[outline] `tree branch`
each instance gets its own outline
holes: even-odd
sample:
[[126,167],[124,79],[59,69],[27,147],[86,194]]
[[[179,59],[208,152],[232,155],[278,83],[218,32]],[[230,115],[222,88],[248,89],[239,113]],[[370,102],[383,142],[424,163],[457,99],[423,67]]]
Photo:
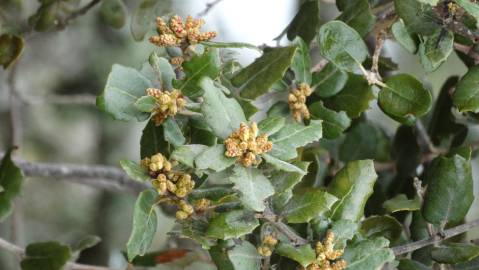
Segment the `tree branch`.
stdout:
[[[108,190],[113,190],[128,191],[136,194],[149,187],[149,185],[133,180],[119,168],[112,166],[90,165],[85,165],[58,163],[33,163],[22,160],[15,159],[15,164],[20,167],[24,174],[28,177],[54,178],[62,180],[69,180],[80,184],[92,186]],[[3,152],[0,154],[3,158]]]
[[216,0],[206,4],[206,8],[202,11],[197,14],[197,16],[198,18],[206,16],[211,10],[212,9],[217,5],[223,1],[224,0]]
[[79,105],[96,106],[96,96],[89,94],[78,94],[74,95],[59,95],[37,96],[20,96],[21,101],[29,105],[43,104],[64,105]]
[[416,250],[424,247],[442,242],[444,240],[451,238],[455,236],[466,232],[471,229],[479,226],[479,219],[474,221],[460,225],[444,231],[439,236],[438,234],[434,235],[429,238],[414,242],[404,245],[391,248],[396,256],[409,253]]
[[96,5],[102,1],[100,0],[92,0],[90,3],[83,7],[73,12],[67,17],[58,25],[60,30],[66,27],[70,22],[78,17],[83,15],[85,14],[92,8]]
[[[15,254],[16,255],[20,258],[26,257],[25,256],[25,251],[24,249],[5,240],[1,238],[0,239],[0,248],[1,248]],[[66,268],[70,270],[112,270],[111,268],[105,267],[88,265],[75,263],[73,262],[69,262],[66,264]]]

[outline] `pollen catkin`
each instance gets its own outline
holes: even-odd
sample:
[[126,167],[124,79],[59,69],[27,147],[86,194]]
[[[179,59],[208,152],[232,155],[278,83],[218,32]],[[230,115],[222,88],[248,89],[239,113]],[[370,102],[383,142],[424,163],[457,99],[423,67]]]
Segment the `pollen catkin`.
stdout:
[[160,153],[159,153],[147,158],[141,159],[141,166],[149,170],[149,175],[153,178],[152,185],[163,198],[168,198],[167,202],[168,202],[178,205],[178,210],[176,214],[177,219],[186,219],[194,212],[194,208],[186,202],[185,197],[195,188],[195,183],[189,174],[183,172],[173,171],[173,167],[177,165],[177,161],[170,161]]
[[252,165],[257,165],[261,162],[261,158],[256,156],[267,152],[272,149],[272,143],[268,139],[267,135],[263,134],[258,136],[258,129],[257,125],[254,121],[249,127],[246,123],[241,123],[239,128],[235,131],[224,141],[226,149],[225,155],[229,157],[239,157],[239,161],[243,166],[248,167]]
[[211,201],[210,200],[205,198],[201,198],[201,199],[195,201],[194,206],[195,210],[200,212],[204,211],[211,205]]
[[288,103],[294,119],[299,122],[303,119],[310,119],[310,113],[306,105],[306,101],[307,97],[311,95],[312,91],[309,85],[305,83],[299,84],[297,89],[292,90],[288,97]]
[[153,36],[150,38],[150,42],[161,47],[176,47],[187,48],[188,46],[196,44],[203,41],[208,41],[216,37],[217,33],[213,31],[207,32],[201,32],[200,29],[205,23],[203,19],[195,19],[191,16],[187,16],[185,24],[180,16],[175,15],[170,18],[168,25],[160,16],[156,20],[158,36]]
[[175,89],[171,91],[163,91],[159,89],[153,88],[148,88],[146,91],[147,95],[154,97],[156,101],[155,107],[153,111],[153,119],[156,125],[160,125],[165,121],[167,117],[171,117],[175,115],[186,106],[186,101],[180,91]]
[[319,241],[316,244],[315,253],[316,251],[316,262],[309,265],[304,269],[309,270],[342,270],[346,268],[347,264],[345,260],[339,259],[343,254],[345,250],[334,250],[334,239],[335,237],[333,231],[328,231],[323,242]]
[[272,255],[272,252],[277,244],[278,244],[278,240],[274,237],[272,235],[268,235],[264,237],[262,243],[257,249],[258,252],[261,256],[268,257]]

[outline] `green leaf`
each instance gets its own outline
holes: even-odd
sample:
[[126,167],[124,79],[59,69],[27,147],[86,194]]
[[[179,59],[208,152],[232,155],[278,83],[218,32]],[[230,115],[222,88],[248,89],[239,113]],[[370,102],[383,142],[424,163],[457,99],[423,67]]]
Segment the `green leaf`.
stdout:
[[234,194],[235,192],[231,187],[231,185],[227,184],[229,185],[220,185],[222,186],[216,185],[211,187],[201,188],[196,188],[190,193],[188,198],[192,200],[196,200],[198,199],[205,198],[210,200],[217,201],[222,199],[227,196]]
[[232,249],[227,251],[227,255],[232,265],[235,270],[259,270],[261,267],[261,257],[258,253],[256,247],[248,241],[243,241],[239,244],[235,245]]
[[163,125],[164,135],[164,140],[168,142],[174,146],[179,146],[185,144],[186,140],[182,133],[182,132],[177,122],[177,121],[170,117],[166,119],[166,121],[161,125]]
[[349,74],[346,84],[340,92],[334,96],[330,98],[324,100],[324,104],[328,107],[336,111],[345,111],[350,118],[356,118],[360,116],[362,112],[366,111],[369,107],[370,101],[375,98],[371,87],[365,79],[364,76],[353,74]]
[[20,265],[21,265],[22,270],[61,270],[71,257],[71,252],[69,247],[61,244],[57,242],[42,242],[30,244],[26,247],[25,252],[25,258],[23,258]]
[[97,106],[101,109],[110,114],[115,120],[130,120],[134,118],[140,121],[146,120],[149,115],[150,114],[139,111],[135,106],[137,99],[145,95],[147,88],[152,87],[151,82],[143,75],[135,69],[114,64],[108,78],[103,94],[97,98]]
[[142,135],[140,141],[140,155],[142,159],[146,157],[150,157],[158,153],[162,153],[166,156],[169,151],[169,144],[164,139],[164,134],[162,126],[157,126],[153,121],[149,121],[143,130]]
[[192,145],[182,145],[175,148],[170,157],[170,158],[179,162],[192,168],[194,167],[194,162],[197,156],[205,151],[208,147],[204,145],[194,144],[190,144]]
[[449,158],[445,157],[438,157],[434,159],[427,174],[428,186],[425,196],[422,211],[424,218],[429,222],[438,225],[443,225],[447,222],[456,223],[461,221],[467,213],[474,199],[473,190],[473,183],[470,160],[466,160],[461,156],[455,155]]
[[432,6],[436,6],[438,4],[439,0],[417,0],[420,2],[431,5]]
[[175,88],[181,90],[183,94],[191,98],[200,97],[205,89],[201,86],[204,80],[203,77],[208,77],[214,79],[219,75],[221,63],[218,49],[210,49],[202,54],[193,56],[189,61],[185,61],[182,65],[185,74],[185,78],[182,80],[174,80],[174,84]]
[[201,44],[207,47],[218,48],[239,48],[237,49],[246,48],[251,49],[261,52],[263,51],[258,47],[254,45],[248,43],[238,42],[220,42],[208,41],[205,41],[201,42]]
[[287,28],[287,37],[290,41],[299,36],[308,44],[313,40],[317,32],[319,24],[320,13],[319,12],[320,1],[314,0],[308,0],[303,3],[300,7],[297,13]]
[[395,258],[394,254],[392,250],[388,248],[389,242],[387,239],[379,237],[374,239],[369,240],[369,239],[358,242],[348,245],[342,258],[346,260],[348,265],[347,269],[351,270],[380,269],[385,263],[392,262]]
[[328,192],[340,199],[332,208],[330,217],[334,220],[347,219],[358,222],[362,218],[364,211],[364,207],[368,199],[373,192],[373,188],[377,178],[377,175],[374,169],[374,164],[372,160],[360,160],[347,163],[335,176],[328,188]]
[[93,235],[87,235],[71,246],[71,248],[73,252],[78,254],[82,251],[93,247],[97,245],[97,244],[101,242],[101,238],[97,236]]
[[318,72],[313,73],[312,78],[312,88],[314,89],[314,93],[319,96],[325,98],[333,96],[342,90],[346,83],[348,79],[348,74],[345,72],[337,68],[333,63],[329,62]]
[[259,221],[254,217],[254,212],[246,210],[235,210],[224,213],[219,214],[211,219],[207,231],[207,236],[223,240],[227,239],[238,238],[242,236],[250,233],[259,225]]
[[100,9],[100,15],[103,21],[110,26],[114,28],[118,29],[123,27],[126,21],[127,15],[127,10],[122,0],[106,0],[102,2]]
[[268,178],[262,174],[261,170],[254,168],[246,168],[242,166],[236,166],[234,169],[234,174],[228,179],[235,184],[234,188],[240,192],[240,198],[243,204],[248,207],[256,211],[263,211],[265,208],[264,200],[274,194],[274,189],[270,182]]
[[479,265],[479,256],[467,262],[463,263],[461,263],[454,265],[454,270],[473,270],[478,269]]
[[169,90],[173,88],[172,83],[173,79],[177,78],[176,77],[175,71],[167,59],[163,57],[159,57],[156,52],[154,52],[150,55],[149,59],[149,63],[151,66],[157,77],[157,78],[162,86],[162,90],[163,89]]
[[454,105],[458,108],[460,112],[470,112],[479,113],[479,66],[475,66],[469,68],[468,72],[461,78],[459,82],[456,86],[453,96],[453,101]]
[[143,96],[139,98],[138,98],[136,102],[134,104],[137,110],[141,112],[145,112],[150,113],[153,111],[156,105],[156,100],[154,97],[150,96]]
[[310,105],[309,110],[313,118],[314,119],[318,119],[323,120],[322,124],[323,128],[324,138],[329,139],[334,139],[340,136],[343,132],[345,130],[351,125],[351,121],[345,112],[341,111],[342,112],[337,112],[329,109],[325,107],[321,101],[314,103]]
[[318,140],[322,138],[322,128],[321,121],[317,120],[312,120],[308,126],[303,125],[298,123],[292,123],[285,126],[278,132],[272,135],[270,139],[273,143],[273,148],[270,154],[275,157],[285,160],[294,159],[297,155],[296,148],[301,147]]
[[268,154],[262,154],[262,156],[266,162],[267,163],[273,166],[275,169],[287,172],[295,172],[304,175],[307,173],[305,171],[292,164],[276,158]]
[[258,128],[260,132],[260,134],[265,134],[268,136],[272,136],[270,135],[274,134],[283,128],[287,120],[283,117],[277,116],[271,116],[273,117],[268,117],[258,123]]
[[390,139],[383,130],[369,122],[360,122],[348,130],[345,140],[342,143],[339,148],[339,159],[344,162],[347,162],[356,160],[365,159],[388,160],[390,153]]
[[464,263],[469,261],[479,256],[479,246],[473,244],[465,243],[446,243],[441,246],[432,248],[431,255],[432,259],[440,263],[447,264],[451,264]]
[[208,148],[195,157],[195,162],[196,168],[202,170],[207,169],[211,169],[215,171],[221,171],[231,166],[236,162],[236,158],[227,157],[225,154],[226,149],[223,144],[219,144]]
[[339,21],[331,21],[320,27],[318,38],[318,43],[320,47],[320,53],[327,59],[336,65],[339,69],[351,72],[354,72],[360,69],[360,65],[369,55],[367,47],[359,34],[352,28],[343,22]]
[[226,97],[222,91],[222,86],[216,83],[209,78],[205,77],[200,81],[199,85],[204,91],[204,96],[203,94],[204,101],[201,106],[201,111],[205,118],[206,122],[217,136],[223,139],[227,138],[231,133],[239,127],[241,122],[246,122],[245,116],[239,104],[235,99]]
[[296,52],[293,58],[293,61],[291,65],[291,68],[295,75],[295,79],[299,82],[310,84],[312,79],[311,76],[311,60],[309,51],[309,47],[304,41],[301,37],[296,37],[293,43],[297,48]]
[[180,232],[182,237],[191,239],[195,241],[202,246],[203,249],[208,249],[216,244],[217,240],[206,236],[206,231],[208,228],[208,222],[202,220],[196,219],[188,219],[180,222],[181,226]]
[[423,42],[420,43],[419,50],[419,54],[421,62],[426,72],[431,72],[436,70],[441,64],[445,62],[453,50],[454,39],[454,35],[451,31],[447,31],[443,35],[442,29],[438,29],[431,35],[425,36]]
[[334,221],[331,225],[331,226],[330,230],[334,233],[335,237],[335,241],[334,244],[336,249],[338,249],[346,247],[346,245],[347,241],[353,239],[358,230],[358,224],[350,220],[343,219],[345,220],[342,220]]
[[[276,193],[281,193],[294,188],[294,186],[300,182],[304,175],[303,173],[295,172],[291,172],[275,171],[271,176],[272,183]],[[292,164],[299,168],[303,171],[307,171],[310,163],[302,161],[293,161]]]
[[0,36],[0,65],[2,65],[4,69],[7,69],[21,54],[23,50],[24,46],[24,42],[23,38],[15,35],[9,34],[4,34]]
[[393,198],[388,200],[383,203],[383,208],[389,213],[393,213],[401,211],[415,211],[420,210],[421,204],[421,203],[418,197],[412,200],[407,198],[407,196],[403,194],[398,194]]
[[152,242],[156,232],[158,224],[156,209],[156,206],[158,198],[158,194],[155,190],[149,189],[141,192],[135,204],[133,219],[133,225],[131,234],[127,244],[127,251],[128,259],[130,262],[138,255],[142,256],[147,252]]
[[408,259],[403,259],[399,260],[398,270],[431,270],[431,268],[417,261],[412,260]]
[[479,22],[479,5],[468,0],[456,0],[456,3],[462,7],[467,13],[474,17],[477,22]]
[[242,108],[242,109],[245,114],[246,119],[250,119],[253,115],[259,111],[259,109],[249,100],[248,100],[240,98],[237,100]]
[[135,162],[128,160],[122,160],[121,159],[120,164],[122,168],[126,173],[129,176],[133,179],[141,182],[145,182],[150,181],[151,177],[148,174],[148,170],[144,168]]
[[403,228],[402,224],[400,223],[393,217],[385,215],[386,216],[371,216],[362,221],[360,229],[362,235],[366,238],[373,238],[381,236],[387,239],[393,243],[398,240],[401,235]]
[[12,153],[13,149],[8,150],[2,160],[0,166],[0,187],[4,188],[0,193],[0,222],[4,220],[12,212],[13,206],[13,201],[15,197],[19,195],[21,188],[23,180],[23,174],[20,168],[15,165],[11,158]]
[[155,21],[156,14],[163,14],[167,13],[165,5],[169,5],[168,1],[152,0],[143,0],[136,9],[133,14],[131,19],[130,30],[133,37],[136,41],[141,41],[152,27]]
[[425,114],[430,110],[432,102],[432,97],[430,92],[416,79],[410,75],[406,74],[399,74],[387,78],[385,82],[386,86],[379,92],[378,99],[379,107],[388,115],[394,119],[406,124],[409,124],[415,122],[417,118]]
[[403,20],[409,32],[413,34],[429,35],[433,33],[439,26],[437,18],[435,12],[431,6],[427,4],[422,3],[416,0],[395,0],[395,9],[400,18]]
[[408,31],[402,19],[399,19],[392,25],[391,30],[392,33],[397,42],[405,49],[409,52],[414,54],[417,50],[417,46],[415,41]]
[[234,76],[231,80],[231,82],[234,86],[239,88],[241,97],[248,99],[254,99],[264,94],[270,90],[274,83],[281,79],[288,68],[291,64],[296,51],[296,46],[291,46],[289,47],[279,47],[270,49],[248,66],[243,69]]
[[288,223],[307,223],[312,219],[321,215],[330,210],[333,205],[338,201],[338,198],[322,190],[318,189],[312,189],[312,188],[303,192],[299,192],[294,194],[290,201],[286,204],[283,211],[281,215],[286,217]]
[[352,1],[352,3],[345,8],[341,14],[337,19],[344,22],[356,30],[360,35],[364,37],[371,31],[374,26],[375,20],[376,20],[370,8],[368,0],[360,0],[356,1]]
[[308,244],[297,247],[290,244],[281,242],[278,245],[275,250],[275,252],[282,256],[289,258],[299,263],[301,266],[306,267],[312,263],[316,260],[316,256],[315,252],[312,247]]

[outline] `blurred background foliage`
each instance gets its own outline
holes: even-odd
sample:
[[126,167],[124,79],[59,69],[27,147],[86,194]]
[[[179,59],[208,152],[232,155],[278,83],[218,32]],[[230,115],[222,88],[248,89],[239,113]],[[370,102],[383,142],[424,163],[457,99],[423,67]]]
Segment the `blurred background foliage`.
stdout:
[[[26,35],[24,52],[15,64],[16,76],[15,84],[21,97],[25,102],[21,104],[22,134],[18,156],[29,161],[57,162],[118,165],[119,159],[139,160],[139,140],[144,123],[113,121],[93,105],[72,105],[52,104],[50,97],[60,95],[97,95],[101,92],[112,64],[117,63],[127,66],[140,67],[155,47],[145,40],[139,42],[134,40],[130,30],[131,16],[142,1],[130,0],[124,2],[127,15],[125,24],[121,27],[122,18],[113,18],[112,27],[107,25],[100,5],[93,8],[86,14],[74,19],[62,30],[53,29],[43,32],[31,32]],[[107,191],[55,179],[40,179],[28,178],[21,196],[17,201],[15,212],[6,222],[0,224],[0,237],[13,240],[22,247],[31,242],[53,240],[71,244],[87,235],[97,235],[103,240],[100,244],[82,253],[80,261],[84,263],[122,267],[126,265],[122,253],[130,232],[133,207],[136,198],[135,194]],[[251,43],[256,45],[275,44],[273,40],[288,24],[295,14],[300,2],[293,0],[225,0],[220,2],[206,14],[206,29],[219,31],[217,41],[238,41]],[[464,75],[466,68],[455,54],[433,74],[427,74],[422,67],[417,56],[409,54],[400,45],[387,41],[384,54],[395,60],[401,70],[414,74],[428,86],[436,97],[441,86],[450,75]],[[0,33],[11,31],[21,31],[26,25],[27,20],[45,1],[0,0]],[[7,78],[11,70],[0,70],[0,148],[3,152],[10,143],[9,111],[10,105]],[[158,15],[174,14],[195,16],[205,9],[210,0],[159,0]],[[389,137],[394,137],[398,124],[380,112],[376,104],[371,103],[372,109],[367,112],[369,121],[382,128]],[[161,215],[159,233],[153,247],[154,251],[167,246],[167,233],[173,228],[173,219]],[[0,269],[18,269],[16,259],[0,249]],[[338,12],[334,4],[324,1],[321,8],[322,20],[326,21],[337,16]],[[244,65],[250,62],[259,54],[246,50],[235,50]],[[476,141],[479,136],[477,128],[471,126],[467,140]],[[479,206],[475,203],[468,219],[479,217]],[[74,0],[70,3],[80,8],[90,2]],[[477,157],[473,162],[475,179],[479,179]],[[313,64],[319,61],[317,52],[313,52]],[[475,231],[468,237],[477,239],[479,232]],[[281,44],[288,43],[284,37]],[[479,195],[476,184],[475,195]],[[146,37],[153,33],[153,27]]]

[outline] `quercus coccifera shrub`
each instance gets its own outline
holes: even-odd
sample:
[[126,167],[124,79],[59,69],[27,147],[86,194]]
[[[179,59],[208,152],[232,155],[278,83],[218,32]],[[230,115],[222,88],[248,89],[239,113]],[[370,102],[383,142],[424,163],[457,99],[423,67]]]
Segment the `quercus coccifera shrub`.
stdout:
[[[441,241],[454,235],[446,229],[467,222],[466,217],[473,202],[472,160],[478,139],[467,132],[477,122],[479,107],[478,32],[479,4],[468,0],[335,0],[339,15],[328,22],[319,16],[325,1],[301,0],[297,14],[277,40],[284,45],[259,47],[244,43],[215,41],[220,37],[216,32],[203,30],[204,21],[200,18],[174,16],[147,17],[156,27],[157,34],[148,36],[153,52],[140,69],[114,64],[103,92],[97,99],[97,106],[117,120],[146,122],[139,145],[141,160],[121,160],[121,165],[130,178],[145,183],[145,190],[139,194],[134,210],[132,231],[126,247],[126,259],[133,265],[142,265],[142,259],[159,255],[151,246],[156,233],[166,233],[158,222],[157,212],[167,209],[176,224],[170,236],[190,240],[195,247],[176,254],[171,266],[189,254],[201,254],[201,269],[253,270],[257,269],[356,270],[394,269],[479,269],[479,246],[460,239]],[[468,69],[464,76],[448,79],[436,95],[421,79],[423,74],[411,74],[398,69],[395,59],[386,57],[382,50],[386,41],[396,42],[407,52],[415,55],[426,73],[437,71],[455,51]],[[259,51],[260,56],[244,67],[229,50],[243,48]],[[398,128],[388,132],[370,115],[371,110],[381,111]],[[0,57],[0,63],[7,67],[16,57],[18,49],[7,48],[11,57]],[[15,36],[1,36],[0,48],[14,46]],[[140,40],[148,33],[131,26],[135,39]],[[1,193],[8,200],[19,191],[12,189]],[[430,237],[435,240],[424,245],[419,241]],[[6,157],[1,168],[12,166]]]

